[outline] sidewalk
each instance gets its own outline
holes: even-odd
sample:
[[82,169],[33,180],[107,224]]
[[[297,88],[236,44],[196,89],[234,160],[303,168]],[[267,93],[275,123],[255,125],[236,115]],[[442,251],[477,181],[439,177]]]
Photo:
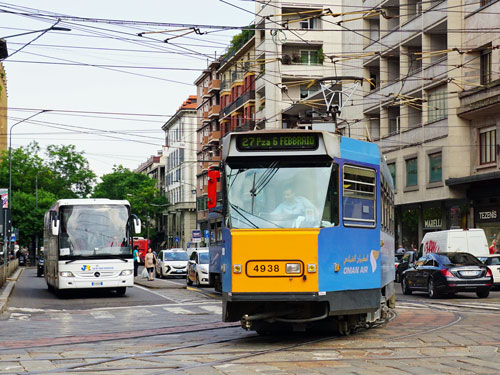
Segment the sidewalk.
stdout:
[[20,267],[9,277],[8,277],[6,282],[0,289],[0,315],[5,310],[8,300],[15,286],[16,281],[17,281],[24,269],[24,267]]
[[135,284],[146,287],[152,289],[186,289],[186,287],[185,283],[181,284],[168,280],[155,278],[153,281],[148,281],[147,278],[144,278],[139,275],[139,276],[135,277],[134,281],[134,285]]

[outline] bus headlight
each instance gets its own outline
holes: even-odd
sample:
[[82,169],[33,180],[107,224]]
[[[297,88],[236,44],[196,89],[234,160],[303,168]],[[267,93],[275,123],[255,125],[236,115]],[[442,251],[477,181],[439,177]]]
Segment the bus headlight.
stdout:
[[286,266],[286,273],[289,274],[300,274],[301,272],[301,264],[299,263],[287,263]]
[[63,272],[59,272],[59,275],[62,277],[74,277],[74,274],[72,272],[68,271],[61,271]]
[[132,270],[123,270],[122,272],[121,270],[120,276],[127,276],[132,274]]

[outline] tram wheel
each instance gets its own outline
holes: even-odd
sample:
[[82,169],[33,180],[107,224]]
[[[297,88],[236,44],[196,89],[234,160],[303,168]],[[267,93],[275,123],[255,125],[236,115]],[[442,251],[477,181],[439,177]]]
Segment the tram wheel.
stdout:
[[351,327],[348,321],[346,320],[339,320],[337,324],[338,331],[340,335],[345,336],[349,336],[351,333]]

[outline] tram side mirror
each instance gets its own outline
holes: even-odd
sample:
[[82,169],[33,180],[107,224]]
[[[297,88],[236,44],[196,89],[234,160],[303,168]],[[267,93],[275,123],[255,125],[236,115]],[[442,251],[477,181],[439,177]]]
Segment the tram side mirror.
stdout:
[[220,173],[218,170],[210,169],[208,172],[208,184],[207,188],[208,192],[208,199],[207,206],[209,210],[210,211],[214,211],[213,210],[217,205],[217,183],[220,178]]
[[50,213],[51,221],[51,231],[52,235],[56,236],[59,235],[59,230],[60,222],[55,211],[51,211]]

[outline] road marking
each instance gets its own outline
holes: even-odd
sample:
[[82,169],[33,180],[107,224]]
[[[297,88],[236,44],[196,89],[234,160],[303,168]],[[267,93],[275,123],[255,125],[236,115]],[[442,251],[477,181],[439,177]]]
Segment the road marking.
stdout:
[[175,302],[175,301],[170,298],[167,297],[159,293],[149,289],[148,288],[137,285],[134,285],[134,288],[136,288],[147,291],[148,292],[156,295],[162,298],[170,301]]
[[146,309],[132,309],[127,313],[133,316],[145,317],[149,317],[157,315],[155,314],[150,311]]
[[163,309],[166,311],[176,314],[189,315],[196,314],[192,311],[188,310],[181,307],[164,307]]
[[115,317],[114,315],[107,311],[91,311],[90,314],[96,319],[114,319]]
[[31,316],[31,314],[13,313],[11,313],[9,319],[10,320],[29,320],[29,319]]
[[206,306],[200,306],[200,308],[213,313],[218,314],[222,314],[222,307],[220,306],[212,305],[208,305]]
[[60,320],[67,321],[72,320],[72,317],[70,313],[50,313],[49,315],[52,320]]

